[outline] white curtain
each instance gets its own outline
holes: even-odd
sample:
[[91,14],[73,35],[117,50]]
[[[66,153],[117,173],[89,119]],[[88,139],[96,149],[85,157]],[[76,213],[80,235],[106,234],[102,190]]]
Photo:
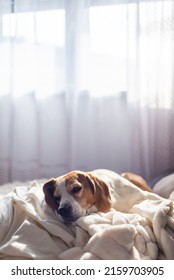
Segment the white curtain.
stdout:
[[17,180],[25,180],[58,176],[73,169],[91,170],[97,168],[108,168],[117,172],[126,171],[136,172],[149,179],[163,171],[174,168],[174,138],[173,134],[174,120],[174,10],[174,0],[168,0],[73,0],[69,1],[61,0],[37,0],[33,1],[21,0],[0,1],[0,135],[0,183]]

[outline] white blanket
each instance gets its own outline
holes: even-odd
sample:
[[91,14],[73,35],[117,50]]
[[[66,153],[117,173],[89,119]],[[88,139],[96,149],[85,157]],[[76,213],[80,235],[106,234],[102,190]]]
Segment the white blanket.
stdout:
[[[45,204],[42,186],[38,181],[29,186],[17,187],[14,190],[0,198],[0,259],[86,259],[151,259],[174,259],[174,220],[173,201],[161,197],[155,194],[151,194],[148,198],[146,193],[136,187],[137,197],[139,197],[139,192],[144,193],[144,199],[140,201],[135,198],[133,207],[126,213],[121,212],[114,209],[107,213],[97,213],[78,219],[73,225],[68,226],[60,222],[50,208]],[[129,201],[129,196],[125,194],[130,192],[128,183],[126,184],[123,195],[125,206]]]

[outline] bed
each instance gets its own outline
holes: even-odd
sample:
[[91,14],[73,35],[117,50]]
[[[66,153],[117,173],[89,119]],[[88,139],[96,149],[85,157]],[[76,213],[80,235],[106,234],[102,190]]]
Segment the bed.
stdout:
[[[102,259],[109,260],[153,260],[174,259],[174,185],[169,192],[167,188],[167,197],[158,196],[158,191],[162,189],[165,194],[163,186],[158,183],[154,188],[155,192],[147,199],[146,192],[143,192],[144,196],[143,200],[139,201],[135,199],[134,205],[125,213],[112,209],[107,213],[94,213],[79,219],[72,225],[66,225],[59,221],[55,215],[45,202],[42,187],[45,180],[40,180],[36,181],[23,183],[16,183],[0,186],[0,259],[41,260],[45,259],[60,260],[98,260]],[[124,201],[127,206],[129,197],[125,195]],[[142,190],[136,188],[137,193]],[[167,184],[171,185],[168,179]],[[174,176],[170,179],[174,181]],[[166,184],[166,181],[161,183]]]

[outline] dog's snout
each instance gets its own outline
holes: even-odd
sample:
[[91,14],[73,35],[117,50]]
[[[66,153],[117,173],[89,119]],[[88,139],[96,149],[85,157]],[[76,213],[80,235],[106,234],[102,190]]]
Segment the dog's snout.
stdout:
[[65,205],[59,208],[58,209],[58,214],[62,216],[63,218],[67,218],[70,214],[72,209],[71,205]]

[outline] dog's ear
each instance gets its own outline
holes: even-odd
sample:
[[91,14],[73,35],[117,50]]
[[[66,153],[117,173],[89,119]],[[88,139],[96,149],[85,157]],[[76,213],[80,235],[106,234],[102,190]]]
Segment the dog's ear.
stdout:
[[52,179],[50,180],[43,185],[43,191],[45,196],[45,200],[46,202],[53,210],[57,210],[59,205],[57,201],[55,199],[53,195],[55,190],[55,179]]
[[98,178],[89,173],[88,173],[86,177],[89,184],[91,188],[92,192],[94,196],[94,200],[96,208],[100,211],[105,213],[109,211],[111,207],[111,199],[109,189],[106,183],[101,180]]

